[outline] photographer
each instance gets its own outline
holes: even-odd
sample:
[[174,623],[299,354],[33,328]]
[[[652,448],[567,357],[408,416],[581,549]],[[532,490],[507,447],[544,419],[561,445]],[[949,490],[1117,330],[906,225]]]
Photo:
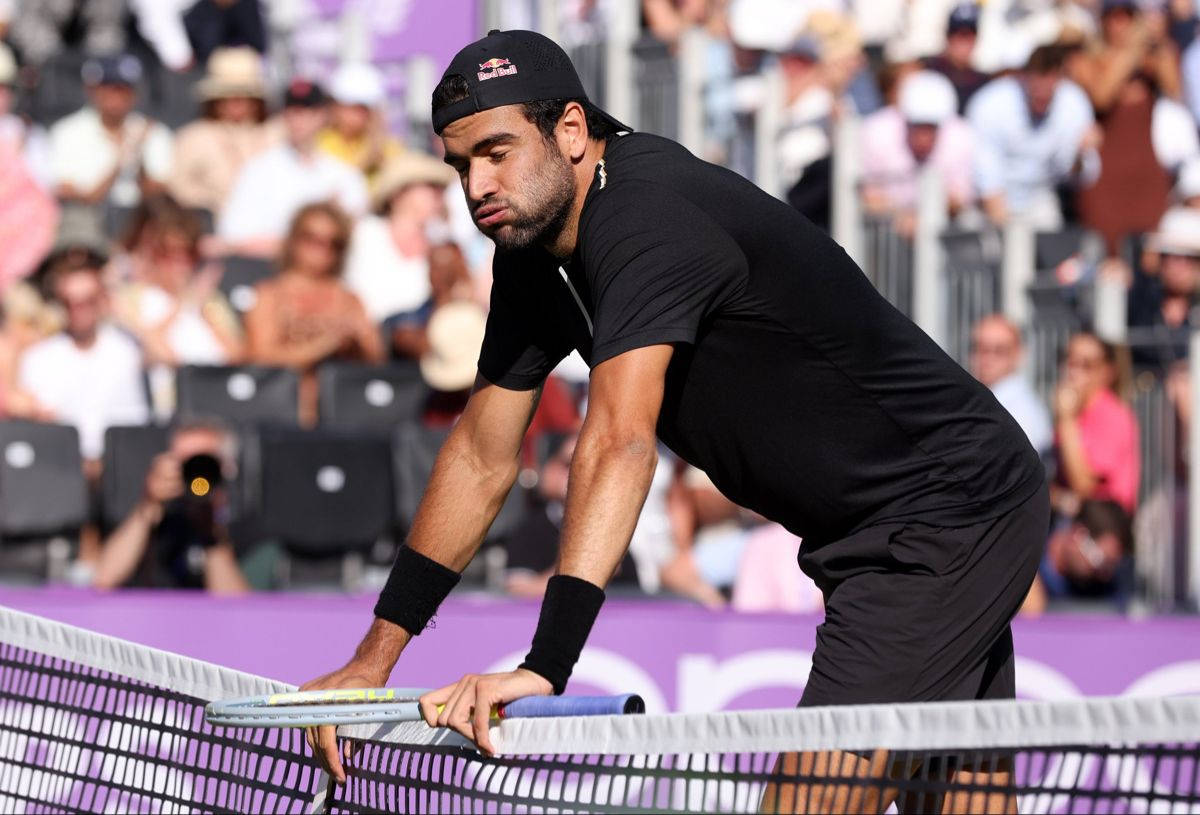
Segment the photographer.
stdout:
[[238,566],[227,528],[229,494],[225,485],[234,468],[233,439],[225,429],[209,424],[191,424],[174,429],[168,450],[154,459],[146,478],[142,500],[105,540],[94,572],[93,585],[104,590],[118,587],[201,588],[220,594],[243,593],[250,588]]

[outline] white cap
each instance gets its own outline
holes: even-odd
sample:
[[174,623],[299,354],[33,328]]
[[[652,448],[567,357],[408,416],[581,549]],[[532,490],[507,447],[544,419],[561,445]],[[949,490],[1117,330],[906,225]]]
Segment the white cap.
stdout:
[[1200,209],[1181,207],[1173,207],[1166,212],[1160,222],[1158,231],[1149,237],[1148,248],[1159,253],[1200,257]]
[[1200,156],[1195,156],[1184,163],[1180,171],[1174,190],[1178,199],[1184,201],[1196,197],[1200,197]]
[[956,91],[950,81],[942,74],[932,71],[923,70],[911,74],[902,81],[899,92],[898,107],[907,122],[915,124],[930,124],[939,125],[956,114],[958,103]]
[[382,73],[372,65],[361,62],[343,64],[334,72],[329,84],[329,95],[338,103],[350,105],[364,105],[368,107],[377,107],[386,100],[386,90]]
[[4,44],[0,42],[0,85],[10,85],[15,83],[17,75],[17,65],[12,51]]

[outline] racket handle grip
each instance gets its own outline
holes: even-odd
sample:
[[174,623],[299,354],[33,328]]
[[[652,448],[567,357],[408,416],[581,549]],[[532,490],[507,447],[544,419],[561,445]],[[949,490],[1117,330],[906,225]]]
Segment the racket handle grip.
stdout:
[[645,705],[641,697],[635,694],[625,694],[609,696],[532,696],[518,699],[500,706],[499,717],[503,719],[517,718],[612,715],[644,713]]

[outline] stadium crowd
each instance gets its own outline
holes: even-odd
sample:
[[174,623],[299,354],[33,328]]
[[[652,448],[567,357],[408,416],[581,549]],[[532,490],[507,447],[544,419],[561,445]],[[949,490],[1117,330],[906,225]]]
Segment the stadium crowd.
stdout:
[[[177,419],[177,373],[186,366],[261,366],[290,369],[300,376],[295,416],[278,418],[310,428],[323,426],[321,368],[336,361],[417,372],[427,388],[410,421],[433,429],[451,424],[466,400],[486,319],[491,246],[473,228],[454,174],[440,161],[430,132],[391,133],[388,84],[378,66],[347,60],[329,74],[279,75],[271,50],[304,50],[304,36],[280,42],[267,34],[283,0],[0,0],[0,417],[74,426],[87,479],[99,491],[107,429]],[[1066,342],[1059,381],[1047,400],[1023,377],[1023,331],[999,314],[978,321],[965,363],[1021,423],[1051,472],[1057,518],[1028,611],[1035,614],[1056,598],[1100,595],[1124,605],[1135,590],[1131,557],[1142,479],[1141,432],[1129,400],[1132,377],[1148,371],[1163,381],[1183,440],[1190,425],[1187,341],[1200,279],[1200,6],[1192,0],[993,0],[981,5],[935,0],[641,0],[643,41],[671,55],[688,29],[706,32],[705,156],[751,175],[756,159],[745,122],[764,103],[763,68],[778,66],[785,96],[775,154],[788,201],[829,228],[835,123],[857,114],[861,208],[907,238],[917,231],[918,174],[932,166],[942,181],[950,223],[985,230],[1019,218],[1042,232],[1081,227],[1099,236],[1104,250],[1088,269],[1076,253],[1053,270],[1064,288],[1089,275],[1122,280],[1129,289],[1128,323],[1154,333],[1155,343],[1119,347],[1084,329]],[[704,476],[664,452],[629,555],[617,579],[643,591],[680,594],[715,609],[819,610],[821,594],[794,566],[800,539],[732,504]],[[96,585],[194,585],[227,592],[265,585],[237,562],[255,549],[222,522],[200,557],[165,565],[150,554],[164,540],[187,541],[193,518],[175,503],[187,486],[179,468],[200,450],[234,471],[236,432],[228,416],[178,421],[128,517],[82,529],[71,579]],[[547,385],[531,435],[519,518],[501,542],[503,589],[524,596],[540,594],[552,567],[573,440],[586,403],[586,369],[569,360]],[[611,0],[564,1],[557,29],[568,48],[602,40]],[[505,27],[536,25],[528,2],[500,2]]]

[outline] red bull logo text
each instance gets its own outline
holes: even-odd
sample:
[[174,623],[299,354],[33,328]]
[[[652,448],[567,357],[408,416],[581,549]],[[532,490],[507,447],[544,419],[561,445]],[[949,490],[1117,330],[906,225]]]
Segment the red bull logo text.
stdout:
[[502,76],[514,75],[518,72],[517,67],[510,62],[507,58],[492,58],[483,63],[479,64],[479,70],[477,74],[479,81],[482,81]]

